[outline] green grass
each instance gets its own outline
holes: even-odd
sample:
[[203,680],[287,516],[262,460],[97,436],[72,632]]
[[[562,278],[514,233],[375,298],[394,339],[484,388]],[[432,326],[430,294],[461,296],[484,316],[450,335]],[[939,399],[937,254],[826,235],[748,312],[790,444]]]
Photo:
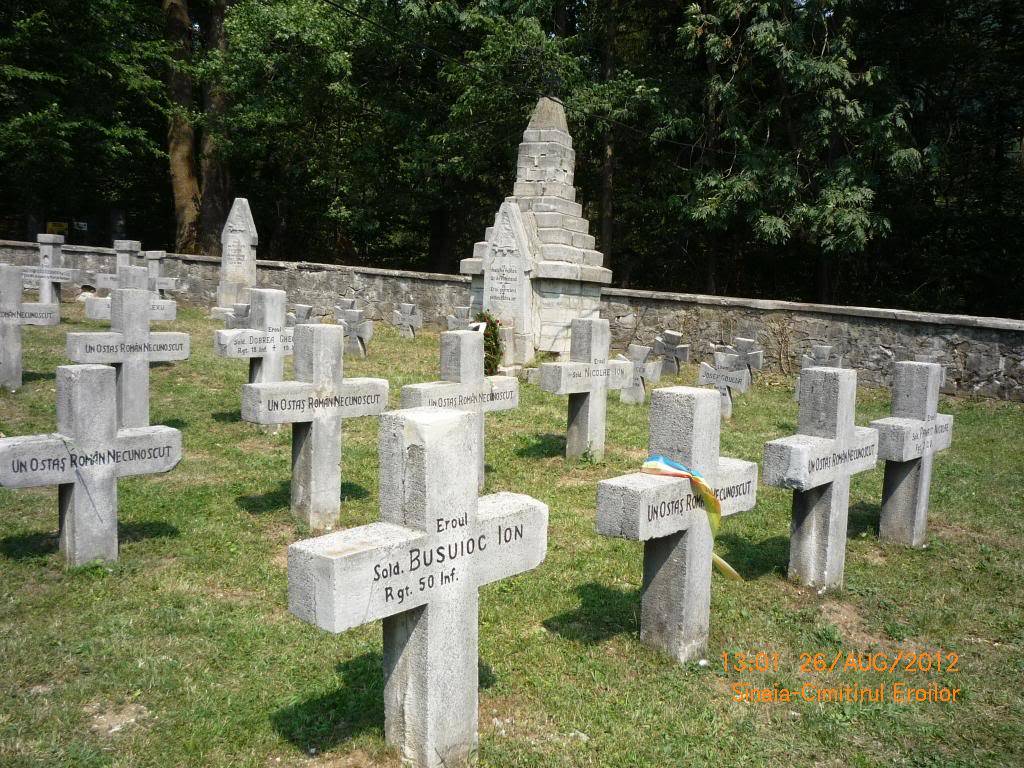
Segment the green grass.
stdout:
[[[487,490],[528,493],[551,506],[548,560],[534,572],[484,588],[481,603],[480,763],[491,766],[1021,765],[1024,761],[1022,545],[1024,541],[1023,407],[998,401],[945,400],[941,408],[955,416],[953,447],[936,459],[928,548],[913,552],[878,542],[876,533],[882,467],[853,479],[845,590],[824,597],[786,582],[790,494],[761,486],[756,509],[725,521],[716,549],[747,578],[740,584],[714,576],[708,666],[678,665],[637,641],[641,546],[595,535],[594,508],[597,480],[636,470],[645,453],[648,408],[609,403],[608,455],[602,464],[563,460],[566,400],[523,385],[519,410],[487,416]],[[56,548],[56,489],[0,492],[0,766],[398,765],[384,741],[380,627],[375,623],[335,637],[298,621],[286,611],[285,547],[308,534],[288,513],[289,431],[270,435],[238,419],[246,364],[212,357],[212,323],[195,310],[183,310],[177,328],[194,334],[191,360],[152,369],[152,420],[184,431],[185,458],[171,474],[120,481],[121,554],[117,564],[67,570]],[[57,328],[25,329],[26,386],[17,395],[0,395],[0,432],[14,436],[54,430],[54,367],[63,363],[64,334],[68,329],[100,328],[69,306],[71,321]],[[950,684],[964,691],[956,704],[747,704],[730,701],[732,683],[876,685],[895,681]],[[796,412],[791,381],[766,375],[735,403],[733,420],[722,429],[723,454],[759,461],[764,441],[794,432]],[[960,654],[960,672],[944,674],[800,673],[799,653],[868,648],[890,653],[942,649]],[[379,323],[368,360],[346,360],[348,374],[389,376],[393,406],[402,384],[437,378],[437,334],[409,342]],[[345,422],[343,525],[358,525],[377,519],[376,419]],[[720,653],[762,650],[781,654],[779,673],[723,673]],[[887,393],[862,389],[858,404],[859,424],[888,413]],[[665,384],[694,382],[692,366]],[[107,720],[128,720],[136,719],[110,735]]]

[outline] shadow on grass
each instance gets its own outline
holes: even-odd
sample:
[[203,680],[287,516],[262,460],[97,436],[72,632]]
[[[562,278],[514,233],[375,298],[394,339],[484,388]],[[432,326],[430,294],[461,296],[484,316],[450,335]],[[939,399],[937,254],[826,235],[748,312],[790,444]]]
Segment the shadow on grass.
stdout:
[[849,507],[847,538],[855,538],[865,534],[872,536],[877,536],[881,509],[880,504],[860,501]]
[[639,632],[640,590],[618,590],[592,581],[575,588],[581,600],[580,608],[546,619],[543,623],[545,628],[568,639],[587,644],[596,644],[619,634]]
[[212,415],[213,420],[219,423],[235,423],[241,421],[240,409],[236,409],[232,411],[226,411],[214,412]]
[[[282,509],[289,510],[291,499],[291,480],[282,480],[275,489],[257,495],[244,495],[236,497],[236,502],[240,508],[253,515],[260,515],[270,513]],[[358,484],[349,482],[341,482],[341,502],[365,499],[371,494],[366,488]]]
[[528,443],[515,450],[516,455],[523,458],[551,458],[564,456],[566,447],[566,436],[559,434],[549,433],[527,437]]
[[[57,552],[59,548],[59,538],[57,533],[49,532],[37,532],[6,537],[0,541],[0,555],[12,560],[26,560],[45,557]],[[148,521],[135,523],[118,523],[118,538],[121,545],[153,538],[176,538],[180,536],[179,528],[171,524],[159,521]]]
[[734,534],[720,534],[715,541],[726,548],[721,556],[745,579],[750,580],[771,573],[786,574],[788,569],[789,549],[790,541],[788,537],[778,536],[755,542]]
[[51,381],[55,379],[55,371],[49,371],[40,372],[32,371],[23,371],[22,378],[24,384],[35,381]]
[[177,418],[163,420],[162,425],[176,429],[182,430],[188,428],[189,422],[183,419]]

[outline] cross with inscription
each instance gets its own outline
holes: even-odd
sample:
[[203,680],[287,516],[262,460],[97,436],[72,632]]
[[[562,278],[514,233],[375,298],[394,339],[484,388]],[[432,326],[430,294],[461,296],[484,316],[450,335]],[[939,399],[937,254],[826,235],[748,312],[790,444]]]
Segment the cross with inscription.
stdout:
[[750,373],[747,367],[741,364],[737,354],[723,350],[730,348],[724,347],[714,352],[714,367],[706,362],[702,362],[699,367],[698,384],[711,384],[716,387],[720,395],[720,407],[721,417],[728,419],[732,414],[732,392],[746,392],[751,382]]
[[789,576],[806,585],[824,589],[841,586],[843,582],[851,475],[874,468],[877,458],[879,438],[877,429],[855,426],[856,370],[812,367],[802,371],[797,435],[766,442],[763,458],[763,480],[766,485],[793,489]]
[[190,353],[190,336],[185,332],[150,332],[150,306],[153,298],[148,290],[118,288],[111,292],[111,332],[76,332],[67,334],[66,354],[73,362],[112,364],[116,371],[118,425],[123,428],[148,426],[149,422],[149,401],[150,363],[186,360]]
[[473,323],[473,308],[470,306],[458,306],[454,308],[454,314],[447,316],[448,331],[470,330]]
[[[245,317],[248,321],[248,327],[215,331],[214,346],[215,354],[220,357],[249,359],[249,384],[259,383],[276,382],[283,380],[284,358],[292,354],[294,328],[286,326],[286,312],[287,296],[285,291],[274,289],[251,289],[249,310]],[[248,305],[235,305],[235,316],[240,308]]]
[[115,372],[112,367],[101,365],[59,366],[56,371],[57,412],[57,433],[0,439],[0,486],[14,488],[59,485],[60,548],[69,566],[79,566],[97,559],[115,561],[118,553],[117,522],[117,480],[122,477],[167,472],[177,465],[181,457],[181,435],[178,430],[164,426],[117,429]]
[[[147,268],[139,266],[124,266],[117,271],[118,288],[127,288],[139,290],[149,290],[149,281]],[[112,297],[85,296],[84,314],[88,319],[100,320],[110,320],[111,316]],[[154,296],[151,291],[149,321],[172,321],[176,319],[176,305],[174,301],[162,299]]]
[[0,265],[0,386],[12,392],[20,388],[23,382],[22,367],[22,325],[57,325],[60,321],[60,305],[56,303],[22,303],[23,268],[18,266]]
[[292,424],[292,461],[291,506],[293,514],[315,530],[328,530],[337,525],[340,511],[342,424],[344,419],[378,414],[387,408],[389,385],[386,379],[360,378],[345,379],[343,373],[343,329],[336,325],[309,324],[296,326],[294,333],[294,381],[243,385],[241,415],[243,420],[264,425]]
[[417,305],[412,303],[400,303],[397,309],[392,310],[392,322],[398,329],[400,335],[404,338],[413,339],[422,327],[423,323],[423,317]]
[[633,374],[631,384],[620,390],[620,402],[632,404],[643,404],[646,399],[646,385],[648,381],[654,383],[660,380],[662,369],[662,359],[652,359],[652,347],[636,344],[629,344],[624,358],[633,364]]
[[291,544],[288,554],[289,608],[296,617],[335,634],[383,618],[385,739],[398,750],[402,762],[418,768],[452,768],[469,765],[477,749],[479,587],[536,568],[545,558],[547,547],[548,507],[525,494],[499,493],[478,498],[475,478],[464,469],[475,461],[476,439],[472,415],[454,410],[421,408],[382,413],[380,431],[380,521]]
[[373,321],[364,318],[364,311],[356,308],[356,299],[341,299],[336,307],[336,317],[339,325],[345,329],[345,353],[362,358],[367,356],[369,342],[373,335]]
[[633,364],[627,360],[608,360],[610,341],[609,321],[605,319],[574,319],[571,326],[570,357],[569,362],[543,363],[539,368],[538,381],[540,389],[560,395],[569,394],[567,426],[566,458],[574,458],[588,454],[596,460],[603,459],[605,443],[607,396],[608,391],[631,386],[633,375]]
[[[810,367],[823,367],[842,368],[842,359],[841,355],[833,354],[833,346],[829,345],[812,345],[810,354],[804,354],[801,358],[801,370]],[[794,394],[794,400],[799,401],[799,375],[796,380],[796,386]]]
[[942,366],[935,362],[896,362],[892,398],[892,416],[870,422],[879,434],[879,458],[885,460],[885,468],[880,526],[880,538],[893,541],[911,547],[921,547],[925,542],[933,459],[935,453],[946,449],[951,445],[953,416],[937,413],[939,391],[942,384]]
[[39,304],[49,304],[60,303],[60,283],[79,281],[81,272],[77,269],[68,269],[63,266],[63,253],[64,235],[40,234],[37,236],[39,259],[38,267],[22,267],[22,279],[25,286],[31,288],[38,287]]
[[[644,547],[640,632],[642,642],[665,652],[682,662],[701,656],[706,648],[709,624],[713,537],[702,498],[692,488],[688,479],[639,473],[635,473],[599,482],[597,496],[597,530],[601,535],[643,541]],[[756,505],[757,463],[719,456],[720,421],[718,395],[706,388],[674,387],[654,390],[651,395],[649,453],[663,455],[701,473],[721,503],[723,516],[750,510]]]
[[690,345],[682,343],[682,333],[670,330],[664,330],[655,340],[654,352],[663,357],[663,365],[662,372],[669,375],[678,375],[680,368],[680,363],[688,362],[690,357]]
[[510,410],[518,407],[519,383],[517,378],[509,376],[484,376],[484,334],[473,331],[451,331],[440,334],[440,381],[405,385],[401,392],[401,403],[403,408],[426,406],[462,410],[471,413],[478,442],[477,458],[475,464],[478,468],[478,488],[482,489],[484,484],[484,414],[488,412]]
[[130,240],[115,240],[112,247],[115,252],[115,269],[113,273],[99,273],[95,275],[96,288],[113,290],[118,288],[118,278],[117,273],[121,268],[133,265],[133,260],[139,256],[141,248],[141,242]]

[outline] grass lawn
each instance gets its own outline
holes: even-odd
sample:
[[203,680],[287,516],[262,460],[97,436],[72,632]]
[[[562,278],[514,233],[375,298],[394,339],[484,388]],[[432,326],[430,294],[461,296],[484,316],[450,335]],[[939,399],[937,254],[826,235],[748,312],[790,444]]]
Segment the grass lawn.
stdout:
[[[1024,406],[1000,402],[944,399],[940,409],[955,416],[953,446],[935,460],[928,547],[916,552],[878,542],[877,532],[882,466],[853,478],[844,591],[821,596],[786,581],[791,493],[761,486],[755,510],[726,520],[715,549],[745,577],[743,584],[713,577],[708,661],[681,666],[638,643],[641,545],[597,536],[593,520],[597,480],[637,470],[646,453],[648,408],[609,401],[608,452],[604,463],[567,462],[563,456],[567,400],[523,384],[519,409],[487,416],[487,492],[506,490],[530,494],[551,506],[548,559],[535,571],[482,589],[480,617],[480,763],[489,766],[876,766],[1018,766],[1024,764],[1024,481]],[[192,359],[152,368],[152,423],[178,427],[184,434],[184,460],[169,474],[123,480],[119,483],[121,552],[117,564],[67,570],[57,549],[56,488],[0,492],[0,766],[393,766],[399,761],[384,742],[380,626],[374,623],[335,637],[298,621],[287,612],[285,546],[309,534],[289,516],[290,430],[271,435],[238,419],[247,364],[212,357],[213,321],[188,308],[173,329],[192,332]],[[17,395],[0,394],[0,432],[12,436],[54,430],[54,368],[62,363],[66,330],[103,328],[83,319],[78,305],[64,305],[71,321],[57,327],[24,329],[26,385]],[[723,454],[760,462],[763,442],[796,431],[791,379],[762,374],[751,392],[739,397],[721,438]],[[956,703],[741,703],[732,701],[733,686],[890,685],[898,680],[922,688],[934,683],[961,689]],[[404,383],[437,379],[437,334],[428,332],[411,342],[379,323],[368,360],[346,360],[349,375],[389,377],[393,406]],[[377,520],[376,418],[345,422],[342,524],[357,525]],[[888,653],[941,651],[959,654],[956,672],[801,672],[800,653],[870,650]],[[778,653],[778,672],[723,671],[722,651]],[[859,391],[858,424],[889,413],[887,392]],[[661,385],[694,383],[693,367]]]

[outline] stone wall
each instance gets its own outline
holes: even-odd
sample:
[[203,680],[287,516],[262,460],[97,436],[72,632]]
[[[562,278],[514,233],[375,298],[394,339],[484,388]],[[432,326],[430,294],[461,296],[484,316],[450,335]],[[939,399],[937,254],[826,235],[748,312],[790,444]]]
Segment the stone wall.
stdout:
[[[928,353],[947,366],[946,392],[1024,401],[1024,321],[870,308],[846,307],[672,293],[603,288],[601,312],[611,322],[614,345],[619,349],[634,340],[649,343],[662,328],[680,330],[691,345],[693,360],[708,358],[711,343],[727,342],[737,335],[754,335],[766,349],[766,368],[785,373],[796,373],[800,357],[815,343],[833,344],[844,359],[844,365],[858,369],[860,382],[871,387],[888,385],[893,362]],[[308,263],[258,261],[259,286],[285,289],[291,302],[314,305],[316,316],[330,315],[337,297],[359,298],[372,319],[384,320],[398,302],[417,302],[427,323],[442,325],[455,306],[468,303],[469,277]],[[163,274],[181,279],[180,301],[200,306],[212,306],[216,295],[219,260],[208,257],[168,254]],[[113,270],[114,250],[65,245],[65,265],[93,273]],[[37,246],[30,242],[0,241],[0,263],[37,264]],[[78,290],[65,288],[67,299]]]

